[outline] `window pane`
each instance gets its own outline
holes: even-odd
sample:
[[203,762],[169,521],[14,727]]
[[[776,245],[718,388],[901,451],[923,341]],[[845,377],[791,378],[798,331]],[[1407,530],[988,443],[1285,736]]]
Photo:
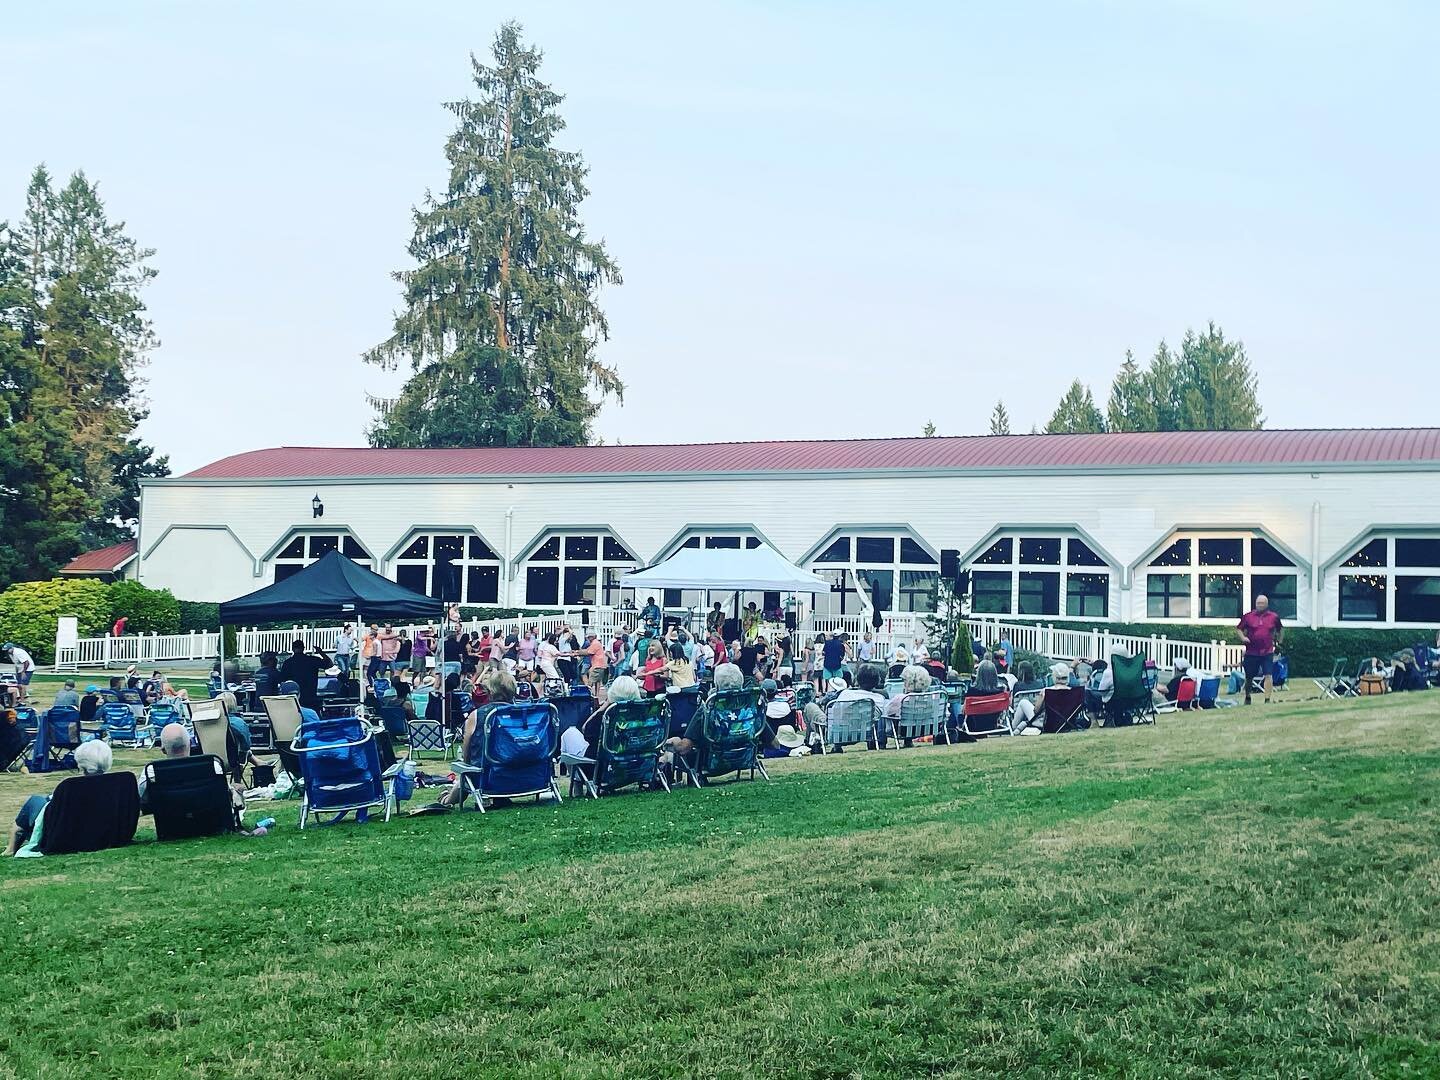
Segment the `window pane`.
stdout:
[[442,600],[456,602],[462,599],[462,567],[457,563],[463,549],[458,536],[436,537],[434,543],[435,559],[432,569],[429,595]]
[[1251,564],[1258,566],[1295,566],[1294,562],[1266,539],[1260,537],[1256,537],[1251,539]]
[[342,538],[341,551],[345,557],[358,560],[369,560],[369,553],[352,537],[347,535]]
[[[1059,565],[1061,557],[1061,540],[1057,538],[1043,538],[1028,537],[1019,539],[1020,563],[1026,565]],[[1022,604],[1022,614],[1024,609]]]
[[612,537],[606,536],[603,540],[602,548],[604,561],[636,562],[633,554],[622,544]]
[[818,555],[814,561],[818,563],[842,563],[850,561],[850,539],[846,537],[840,537],[835,540]]
[[1242,602],[1243,580],[1241,575],[1219,574],[1207,574],[1200,577],[1200,617],[1208,619],[1238,619],[1242,613]]
[[1189,566],[1191,559],[1191,541],[1186,538],[1177,540],[1153,559],[1149,565],[1153,566]]
[[559,604],[558,593],[558,567],[531,566],[527,568],[526,593],[526,603],[533,605],[555,605]]
[[498,561],[498,557],[485,541],[474,535],[467,537],[467,551],[469,559],[474,560]]
[[860,563],[871,563],[890,564],[895,561],[895,542],[894,538],[857,537],[855,541],[856,547],[856,553],[855,562]]
[[303,567],[300,563],[276,563],[274,568],[275,574],[275,581],[280,582],[301,571]]
[[576,535],[564,537],[564,556],[566,560],[589,561],[598,561],[599,542],[598,537],[591,535]]
[[1387,561],[1386,539],[1382,537],[1369,542],[1351,557],[1341,564],[1345,567],[1384,567]]
[[395,567],[395,575],[397,583],[405,588],[423,595],[428,595],[428,567],[423,565],[401,564]]
[[1395,578],[1395,621],[1433,624],[1440,623],[1440,576],[1414,576],[1400,575]]
[[423,535],[415,538],[412,542],[398,557],[402,559],[428,559],[429,553],[429,537]]
[[596,600],[597,569],[592,566],[566,566],[564,578],[565,586],[563,603],[568,604],[594,604]]
[[467,569],[466,602],[473,604],[493,604],[498,602],[498,581],[499,567],[493,566],[472,566]]
[[1298,577],[1294,574],[1253,574],[1251,580],[1251,606],[1254,602],[1254,597],[1261,595],[1267,596],[1270,606],[1282,619],[1293,620],[1298,617],[1297,596]]
[[893,582],[893,570],[865,570],[858,570],[857,575],[863,583],[875,608],[882,611],[894,609]]
[[332,551],[338,550],[339,544],[339,536],[332,534],[314,535],[309,537],[309,554],[311,559],[318,559]]
[[935,571],[900,570],[900,582],[899,611],[926,612],[933,610],[933,591],[938,575]]
[[741,546],[741,538],[737,536],[708,536],[706,540],[706,547],[715,550],[725,549],[734,550],[739,550]]
[[936,559],[929,554],[919,543],[908,537],[901,537],[900,542],[900,559],[902,563],[926,565],[936,565]]
[[1006,614],[1010,612],[1011,602],[1011,576],[1008,572],[978,571],[972,573],[972,611],[976,613],[993,614]]
[[277,554],[276,559],[303,559],[305,555],[305,536],[301,535],[295,537],[283,548]]
[[1153,618],[1189,618],[1191,611],[1190,598],[1191,578],[1189,574],[1152,574],[1147,574],[1147,616]]
[[1433,568],[1440,567],[1440,538],[1395,538],[1395,565],[1405,567],[1420,567]]
[[[1059,611],[1059,593],[1060,573],[1020,572],[1019,577],[1018,606],[1019,615],[1057,615]],[[1022,540],[1022,558],[1026,541]],[[1056,546],[1058,560],[1058,539]]]
[[761,542],[759,538],[751,536],[746,538],[745,545],[747,549],[754,549],[760,546]]
[[1105,561],[1098,555],[1082,540],[1075,538],[1071,538],[1067,541],[1068,547],[1068,565],[1105,567]]
[[610,606],[617,606],[623,602],[627,595],[633,599],[633,590],[628,588],[622,589],[620,583],[624,570],[616,567],[605,567],[604,572],[604,591],[601,603]]
[[1006,537],[998,540],[975,560],[975,564],[982,565],[1009,564],[1012,560],[1013,546],[1013,538]]
[[1109,576],[1105,574],[1068,574],[1066,580],[1066,615],[1074,617],[1104,617],[1108,616]]
[[1199,565],[1204,566],[1243,566],[1243,540],[1239,538],[1201,538],[1199,542]]
[[558,561],[560,553],[561,537],[553,536],[544,542],[530,557],[530,561]]
[[698,536],[690,536],[681,546],[682,548],[693,549],[699,549],[701,546],[701,538]]
[[1367,576],[1340,576],[1339,618],[1343,621],[1383,621],[1385,617],[1385,577],[1380,575]]
[[661,604],[666,608],[672,608],[682,606],[682,590],[666,588],[662,590]]

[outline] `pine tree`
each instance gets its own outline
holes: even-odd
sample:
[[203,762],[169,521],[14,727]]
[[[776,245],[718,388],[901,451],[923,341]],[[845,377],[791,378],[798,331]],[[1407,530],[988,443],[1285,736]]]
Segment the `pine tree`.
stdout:
[[1043,430],[1047,433],[1080,433],[1103,432],[1105,428],[1105,418],[1096,405],[1090,389],[1079,381],[1074,380]]
[[992,412],[989,425],[989,434],[994,435],[1006,435],[1011,434],[1009,414],[1002,400],[998,400]]
[[1124,432],[1157,430],[1156,410],[1148,374],[1140,368],[1131,352],[1127,349],[1124,361],[1113,382],[1107,406],[1107,427],[1109,431]]
[[1223,331],[1211,321],[1202,335],[1188,329],[1183,338],[1176,367],[1178,427],[1183,430],[1254,430],[1264,425],[1257,393],[1258,380],[1239,341],[1226,341]]
[[922,437],[927,438],[932,438],[936,436],[937,432],[937,428],[933,421],[927,420],[922,430]]
[[557,110],[563,97],[537,78],[542,54],[522,44],[519,25],[507,22],[495,37],[490,66],[471,57],[477,98],[447,105],[460,122],[444,148],[450,167],[447,189],[418,208],[409,252],[417,268],[397,274],[405,298],[391,337],[364,355],[366,361],[388,369],[407,363],[411,373],[394,401],[373,401],[380,411],[369,437],[375,446],[574,445],[587,443],[600,403],[589,394],[621,396],[624,387],[616,371],[597,359],[598,342],[608,336],[608,324],[596,300],[602,284],[620,282],[619,270],[600,242],[588,241],[577,212],[587,193],[582,156],[554,145],[565,125]]

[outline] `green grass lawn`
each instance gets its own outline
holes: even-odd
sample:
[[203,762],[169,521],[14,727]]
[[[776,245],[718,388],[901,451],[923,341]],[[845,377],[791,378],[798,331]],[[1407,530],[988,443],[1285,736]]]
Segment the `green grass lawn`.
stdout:
[[[1440,1076],[1440,811],[1440,693],[1334,704],[1300,703],[1164,718],[1158,727],[779,762],[772,782],[367,824],[296,833],[294,803],[282,806],[277,833],[160,846],[143,839],[126,851],[8,863],[1,869],[0,1076],[400,1077],[629,1075],[1412,1076]],[[0,776],[6,807],[41,778]]]

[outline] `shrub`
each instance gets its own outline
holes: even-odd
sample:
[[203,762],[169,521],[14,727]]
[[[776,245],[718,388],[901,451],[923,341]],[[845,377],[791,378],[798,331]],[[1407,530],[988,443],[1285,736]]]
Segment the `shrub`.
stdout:
[[218,603],[178,600],[179,618],[178,632],[200,631],[214,631],[219,627]]
[[80,637],[108,634],[111,622],[111,607],[109,586],[95,579],[57,579],[47,581],[16,583],[0,593],[0,638],[23,645],[34,657],[37,663],[53,663],[55,636],[59,617],[69,615],[77,616]]
[[122,580],[109,585],[112,619],[126,618],[126,633],[176,634],[181,631],[180,604],[168,589],[151,589],[136,581]]

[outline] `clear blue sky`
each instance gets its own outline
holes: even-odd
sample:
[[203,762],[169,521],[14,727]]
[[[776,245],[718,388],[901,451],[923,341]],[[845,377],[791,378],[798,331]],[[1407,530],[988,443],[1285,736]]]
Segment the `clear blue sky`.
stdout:
[[1430,424],[1435,395],[1402,389],[1437,366],[1433,326],[1440,233],[1436,55],[1440,9],[1429,3],[1190,2],[791,4],[190,3],[28,3],[6,13],[0,76],[9,107],[0,157],[0,217],[17,212],[29,170],[41,160],[61,175],[83,167],[136,238],[158,249],[149,303],[162,345],[152,359],[148,435],[180,471],[233,451],[278,443],[359,444],[369,414],[364,392],[386,392],[395,380],[358,362],[360,351],[387,335],[414,202],[444,179],[445,101],[469,93],[467,52],[485,52],[500,22],[517,16],[547,55],[543,74],[567,96],[565,146],[582,150],[591,168],[588,231],[606,239],[626,278],[603,297],[613,328],[604,353],[631,385],[623,406],[605,409],[597,433],[614,442],[917,434],[928,418],[945,434],[983,432],[994,399],[1005,398],[1018,431],[1043,422],[1073,376],[1091,382],[1100,398],[1128,346],[1141,356],[1211,318],[1244,341],[1259,372],[1269,426]]

